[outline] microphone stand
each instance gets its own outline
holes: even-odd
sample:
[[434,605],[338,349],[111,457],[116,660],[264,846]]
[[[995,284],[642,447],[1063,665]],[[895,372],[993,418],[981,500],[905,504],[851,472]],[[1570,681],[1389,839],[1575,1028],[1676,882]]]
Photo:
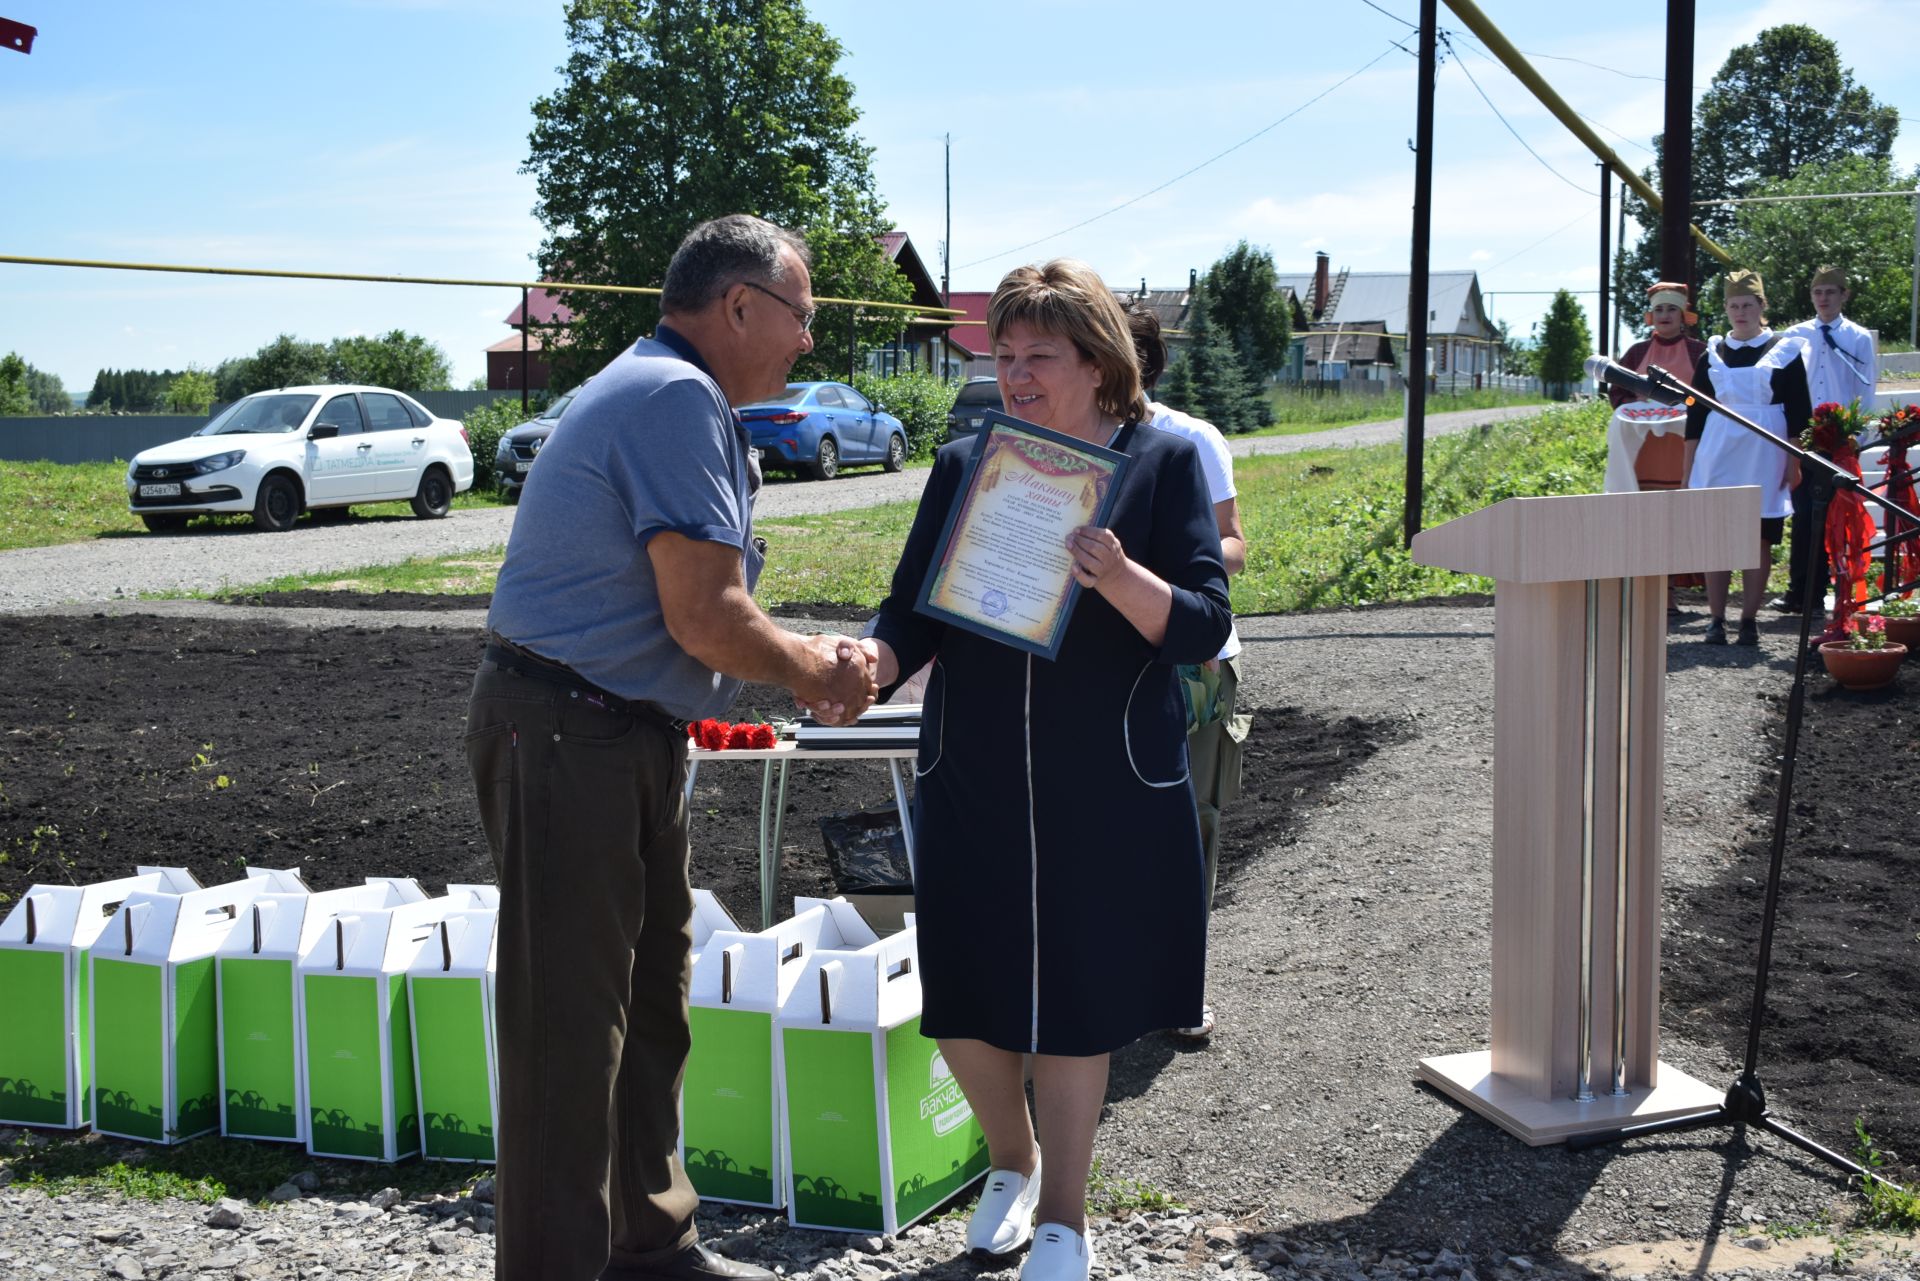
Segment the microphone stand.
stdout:
[[[1769,1111],[1758,1067],[1760,1040],[1781,891],[1784,856],[1799,736],[1803,719],[1811,621],[1824,595],[1824,586],[1807,573],[1770,843],[1770,859],[1743,1069],[1716,1110],[1572,1137],[1566,1143],[1571,1151],[1647,1136],[1720,1126],[1751,1127],[1773,1135],[1858,1178],[1899,1188],[1874,1172],[1776,1120]],[[1856,476],[1819,455],[1777,436],[1656,365],[1650,365],[1643,377],[1656,398],[1673,404],[1702,405],[1808,465],[1822,467],[1833,475],[1836,491],[1847,489],[1920,527],[1920,516],[1872,492]],[[1876,542],[1873,547],[1884,548],[1920,534],[1920,528]],[[1907,588],[1910,584],[1888,588],[1881,600]]]

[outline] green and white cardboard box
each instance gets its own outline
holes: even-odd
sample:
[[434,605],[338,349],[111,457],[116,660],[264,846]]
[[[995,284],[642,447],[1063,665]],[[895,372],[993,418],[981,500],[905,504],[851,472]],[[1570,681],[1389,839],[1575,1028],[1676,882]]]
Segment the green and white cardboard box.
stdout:
[[369,878],[364,885],[319,892],[270,893],[257,897],[215,954],[222,1134],[305,1144],[308,1122],[302,1077],[299,1071],[294,971],[298,959],[317,942],[331,919],[344,912],[394,907],[427,900],[427,894],[411,878]]
[[0,1022],[0,1123],[76,1129],[92,1122],[88,954],[127,895],[141,891],[187,892],[199,884],[185,869],[140,867],[137,875],[86,886],[34,884],[0,923],[0,993],[5,993]]
[[438,922],[450,913],[498,904],[492,887],[448,886],[448,896],[390,908],[336,914],[295,966],[298,1056],[308,1115],[307,1151],[314,1154],[389,1163],[419,1152],[420,1136],[406,972]]
[[407,980],[420,1150],[427,1159],[467,1162],[492,1162],[495,1158],[495,1127],[498,1110],[497,1061],[494,1045],[494,978],[497,966],[497,910],[497,906],[447,914],[407,970]]
[[214,953],[255,898],[262,893],[297,891],[302,886],[296,872],[250,868],[246,880],[180,893],[137,891],[123,901],[90,954],[93,1123],[96,1132],[169,1145],[216,1130],[219,1124],[218,1032]]
[[690,1000],[691,1047],[682,1093],[681,1160],[702,1199],[778,1208],[786,1204],[779,1079],[775,1069],[774,1014],[800,977],[805,958],[822,946],[856,947],[875,938],[870,928],[843,900],[800,899],[794,917],[762,932],[742,932],[730,922],[712,933],[695,953]]
[[921,994],[914,929],[910,928],[855,950],[816,951],[777,1015],[778,1066],[785,1092],[789,1220],[793,1225],[845,1232],[897,1233],[985,1174],[989,1163],[984,1135],[934,1042],[920,1035]]

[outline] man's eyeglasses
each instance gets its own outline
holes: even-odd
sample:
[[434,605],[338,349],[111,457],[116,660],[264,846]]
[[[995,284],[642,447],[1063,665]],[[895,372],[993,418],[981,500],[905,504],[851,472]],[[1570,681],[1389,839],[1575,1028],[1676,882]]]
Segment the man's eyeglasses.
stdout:
[[740,282],[776,300],[788,308],[800,323],[803,331],[810,331],[817,314],[817,309],[804,309],[780,294],[755,282],[749,280]]

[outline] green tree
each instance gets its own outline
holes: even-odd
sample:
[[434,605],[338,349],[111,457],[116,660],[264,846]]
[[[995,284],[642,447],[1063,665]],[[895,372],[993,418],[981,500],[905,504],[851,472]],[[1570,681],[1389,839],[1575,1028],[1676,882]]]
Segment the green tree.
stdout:
[[1244,240],[1209,268],[1204,280],[1212,324],[1229,339],[1248,375],[1259,385],[1280,372],[1288,361],[1290,341],[1290,318],[1285,301],[1278,290],[1276,270],[1269,250],[1253,248]]
[[[797,0],[569,0],[564,14],[569,52],[560,89],[535,101],[525,172],[534,176],[539,196],[535,209],[547,232],[537,258],[543,274],[555,280],[657,286],[679,241],[699,221],[731,212],[751,212],[805,233],[815,259],[813,282],[816,295],[904,301],[907,287],[874,241],[888,227],[872,182],[869,147],[856,136],[852,84],[835,69],[843,49]],[[573,316],[569,343],[553,351],[562,381],[573,381],[657,323],[658,303],[650,296],[560,291]],[[847,318],[828,311],[818,318],[812,370],[844,376],[847,366]],[[897,318],[861,316],[855,327],[854,348],[876,345],[897,329]]]
[[35,409],[32,394],[28,382],[28,364],[16,353],[10,352],[0,362],[0,415],[13,416],[32,414]]
[[1584,361],[1593,350],[1591,335],[1585,312],[1571,293],[1563,289],[1555,294],[1541,327],[1537,349],[1537,369],[1548,390],[1548,394],[1562,399],[1569,398],[1573,387],[1583,376]]
[[[1803,200],[1740,207],[1727,247],[1741,265],[1760,272],[1768,288],[1770,317],[1777,325],[1810,314],[1809,290],[1814,270],[1829,262],[1846,269],[1853,295],[1845,309],[1850,319],[1886,334],[1906,337],[1910,324],[1914,211],[1912,200],[1881,197],[1868,199]],[[1902,175],[1886,160],[1851,155],[1835,161],[1805,165],[1790,179],[1761,183],[1755,195],[1785,195],[1914,189],[1920,182],[1920,172]],[[1703,300],[1703,308],[1719,306],[1717,286]]]
[[187,369],[176,376],[167,386],[163,399],[164,406],[170,413],[205,415],[216,395],[217,383],[211,372],[189,365]]
[[327,347],[319,343],[303,341],[284,333],[261,347],[247,362],[239,387],[241,395],[278,387],[322,384],[329,381],[330,364]]
[[26,367],[26,377],[28,389],[33,401],[34,412],[41,414],[70,413],[74,407],[61,379],[57,375],[39,370],[29,362]]
[[[1826,164],[1852,155],[1887,161],[1900,122],[1897,109],[1876,100],[1841,63],[1836,43],[1806,25],[1788,24],[1766,30],[1730,54],[1695,108],[1692,185],[1694,201],[1756,195],[1764,182],[1789,178],[1808,164]],[[1626,213],[1644,230],[1636,244],[1617,258],[1616,291],[1621,299],[1639,299],[1660,273],[1659,217],[1630,191],[1625,200]],[[1738,206],[1707,206],[1695,209],[1694,221],[1723,247],[1734,232]],[[1695,284],[1710,281],[1726,268],[1695,245]],[[1659,159],[1643,175],[1656,191],[1663,189]],[[1659,156],[1662,139],[1655,137],[1654,150]]]
[[329,381],[368,384],[409,391],[447,390],[450,385],[450,365],[443,349],[425,338],[397,329],[379,337],[335,338],[327,348]]
[[[1160,386],[1160,401],[1211,423],[1225,434],[1249,431],[1271,420],[1271,409],[1252,385],[1230,340],[1211,322],[1211,298],[1204,287],[1194,291],[1186,325],[1187,344],[1178,378],[1169,373]],[[1184,404],[1169,398],[1180,394]]]

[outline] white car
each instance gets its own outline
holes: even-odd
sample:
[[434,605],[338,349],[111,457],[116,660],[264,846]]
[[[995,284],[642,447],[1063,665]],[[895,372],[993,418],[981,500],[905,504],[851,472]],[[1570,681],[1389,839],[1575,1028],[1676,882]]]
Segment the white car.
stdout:
[[250,512],[257,528],[278,531],[291,529],[303,510],[341,514],[353,504],[410,499],[415,516],[430,519],[446,516],[455,494],[471,488],[475,467],[463,423],[436,417],[402,392],[359,384],[285,387],[241,398],[190,437],[139,452],[130,463],[126,479],[129,507],[154,532],[180,530],[194,514]]

